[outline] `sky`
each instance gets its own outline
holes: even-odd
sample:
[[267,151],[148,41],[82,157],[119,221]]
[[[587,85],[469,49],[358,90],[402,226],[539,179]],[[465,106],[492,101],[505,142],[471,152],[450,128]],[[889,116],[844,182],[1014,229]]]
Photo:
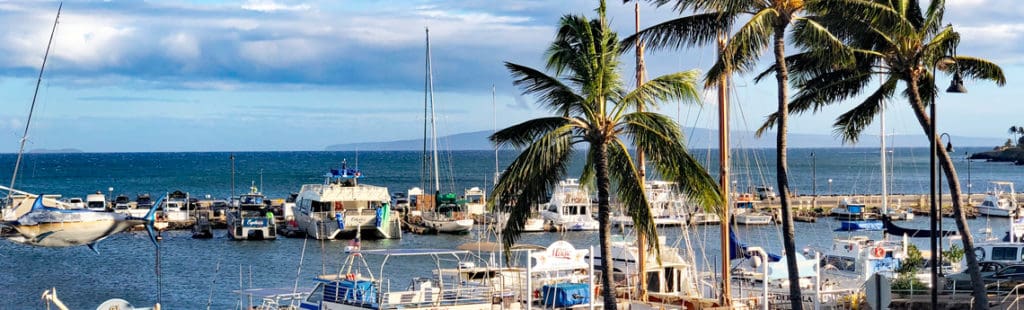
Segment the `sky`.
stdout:
[[[559,16],[566,14],[596,15],[597,1],[568,0],[468,1],[442,0],[385,1],[260,0],[204,0],[124,1],[64,1],[29,131],[26,150],[73,148],[90,152],[283,151],[320,150],[331,144],[414,139],[422,136],[425,71],[425,30],[429,27],[435,100],[440,135],[501,128],[548,114],[529,96],[522,96],[502,63],[507,61],[543,69],[545,48],[552,41]],[[968,94],[942,94],[938,101],[938,129],[956,136],[1007,137],[1006,128],[1021,124],[1024,72],[1024,10],[1015,0],[948,0],[945,19],[963,34],[958,54],[987,58],[1002,66],[1008,81],[1004,87],[981,81],[967,81]],[[0,1],[0,96],[5,108],[0,111],[0,152],[16,152],[26,123],[34,89],[58,3],[50,1]],[[755,84],[748,75],[735,77],[733,129],[753,131],[776,106],[774,78]],[[646,55],[649,77],[691,69],[706,70],[712,63],[714,49],[656,50]],[[684,127],[714,128],[717,121],[712,92],[706,92],[703,104],[664,103],[660,111],[678,119]],[[851,102],[793,118],[791,132],[831,134],[834,118],[856,104]],[[922,133],[908,107],[893,103],[887,115],[887,133],[900,134]],[[610,25],[624,37],[634,32],[633,4],[608,1]],[[641,28],[680,16],[668,7],[656,7],[641,3]],[[628,54],[621,68],[630,85],[634,63]],[[949,77],[940,76],[939,83],[948,83]]]

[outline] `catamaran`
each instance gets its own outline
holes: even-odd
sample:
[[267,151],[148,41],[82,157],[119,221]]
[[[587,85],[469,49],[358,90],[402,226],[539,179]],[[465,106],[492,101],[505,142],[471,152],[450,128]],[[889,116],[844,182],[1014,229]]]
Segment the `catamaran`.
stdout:
[[238,240],[273,240],[277,238],[276,229],[277,226],[272,215],[266,205],[264,195],[258,191],[257,186],[252,186],[249,193],[240,195],[237,209],[227,213],[227,228],[229,236],[233,239]]
[[356,234],[375,239],[400,239],[402,236],[399,212],[391,208],[391,198],[386,187],[359,184],[357,180],[363,176],[360,170],[349,168],[344,161],[340,169],[333,169],[326,175],[324,183],[303,185],[296,200],[295,220],[300,230],[317,240],[355,237]]

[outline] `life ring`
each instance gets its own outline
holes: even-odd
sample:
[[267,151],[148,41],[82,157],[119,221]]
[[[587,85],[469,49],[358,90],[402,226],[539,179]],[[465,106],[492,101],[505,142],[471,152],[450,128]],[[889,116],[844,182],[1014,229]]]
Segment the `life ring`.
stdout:
[[983,260],[985,257],[985,250],[981,247],[976,247],[974,250],[977,257],[977,260]]
[[356,277],[354,273],[349,273],[347,274],[346,275],[346,280],[353,281],[354,281]]
[[876,247],[872,249],[872,253],[876,258],[880,258],[884,257],[885,253],[885,252],[884,248],[880,247]]

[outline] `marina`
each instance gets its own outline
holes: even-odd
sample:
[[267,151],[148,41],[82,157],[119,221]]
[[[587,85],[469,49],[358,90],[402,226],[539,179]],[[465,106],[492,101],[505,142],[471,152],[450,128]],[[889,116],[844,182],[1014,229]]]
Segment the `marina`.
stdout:
[[[559,15],[568,3],[492,4],[427,1],[416,6],[361,3],[354,8],[303,1],[250,0],[126,5],[96,2],[57,3],[53,23],[49,1],[0,4],[0,14],[9,18],[0,83],[12,99],[34,84],[26,119],[17,108],[8,109],[0,125],[20,137],[15,150],[0,152],[0,172],[11,175],[0,209],[0,309],[460,310],[554,309],[703,310],[1019,309],[1024,303],[1024,210],[1014,184],[1024,184],[1024,126],[1010,125],[1006,142],[992,136],[993,123],[947,101],[989,102],[995,96],[986,84],[1006,85],[1003,63],[1014,76],[1014,51],[993,47],[971,21],[982,3],[949,5],[969,14],[954,14],[943,1],[676,1],[668,20],[641,19],[641,10],[668,11],[671,1],[633,2],[631,32],[613,22],[628,16],[627,5],[600,0],[593,12]],[[491,131],[484,131],[483,104],[485,84],[490,84]],[[948,100],[947,94],[967,94],[966,81],[983,96]],[[936,117],[940,100],[956,121]],[[1007,104],[996,116],[1020,111]],[[886,114],[896,116],[897,125],[887,128]],[[896,147],[886,141],[913,140]]]
[[[301,255],[300,286],[308,289],[316,275],[338,269],[351,239],[347,237],[330,240],[287,238],[281,233],[275,241],[231,241],[223,218],[212,217],[211,239],[193,239],[194,231],[185,225],[161,232],[161,275],[158,280],[153,274],[155,255],[144,231],[115,234],[100,243],[98,256],[84,247],[60,249],[29,247],[10,242],[0,243],[4,268],[38,269],[50,265],[66,265],[65,261],[76,261],[75,265],[62,274],[96,285],[70,288],[57,286],[63,301],[76,308],[92,307],[109,298],[123,298],[137,305],[153,304],[159,298],[164,306],[178,308],[205,308],[207,296],[213,292],[212,309],[235,308],[240,302],[234,291],[241,289],[291,287],[295,282]],[[252,153],[235,155],[259,160],[240,167],[239,180],[260,175],[247,172],[247,165],[264,166],[264,202],[270,210],[282,210],[275,218],[280,228],[288,226],[282,211],[290,196],[305,184],[324,184],[326,167],[339,167],[342,158],[355,158],[355,153],[313,152],[309,153]],[[800,248],[831,248],[834,237],[865,234],[872,238],[881,238],[881,232],[872,231],[857,233],[837,232],[843,222],[824,213],[844,197],[855,197],[871,210],[877,208],[879,195],[838,194],[794,197],[794,206],[814,217],[817,223],[796,223]],[[718,256],[718,225],[662,226],[666,249],[679,249],[681,257],[696,257],[693,269],[707,272],[716,266],[709,261]],[[205,175],[195,172],[210,169],[199,165],[195,171],[180,171],[180,178],[220,179],[224,185],[174,182],[175,176],[154,174],[137,179],[161,178],[167,188],[180,188],[181,194],[192,193],[197,207],[192,214],[214,214],[230,208],[225,197],[230,187],[230,170]],[[181,161],[204,161],[209,167],[222,166],[228,153],[194,153],[181,158],[160,154],[52,155],[29,156],[29,162],[64,167],[72,167],[76,157],[98,156],[142,166],[131,175],[150,170],[146,165],[176,165]],[[488,236],[486,225],[477,224],[469,233],[460,235],[404,233],[401,239],[362,238],[362,249],[405,249],[428,248],[452,249]],[[380,167],[405,158],[414,166],[418,154],[359,152],[360,171],[375,171],[359,181],[401,189],[416,178]],[[153,205],[150,195],[132,194],[143,182],[112,184],[104,178],[85,177],[55,188],[69,195],[93,192],[87,188],[126,188],[129,204]],[[52,275],[23,277],[5,273],[0,279],[26,292],[26,296],[11,296],[12,305],[34,308],[41,304],[27,292],[41,292],[62,281]],[[548,245],[555,241],[564,240],[581,249],[594,245],[598,236],[594,231],[524,233],[520,244]],[[778,223],[766,225],[740,225],[734,227],[741,238],[773,253],[782,247],[777,235]],[[1008,218],[980,216],[969,221],[977,239],[1002,238]],[[1002,168],[1003,164],[974,164],[974,177],[998,180],[1016,180],[1017,175]],[[915,204],[924,197],[919,194],[894,194],[890,198],[916,210],[925,211],[927,206]],[[466,162],[487,161],[494,153],[463,151],[455,153]],[[927,217],[919,216],[911,220],[898,222],[901,227],[926,229]],[[25,178],[27,186],[47,179],[45,169],[36,171],[36,178]],[[115,293],[103,287],[119,287],[127,283],[139,289]],[[319,158],[293,171],[295,158]],[[769,210],[777,204],[772,199],[758,200],[757,206]],[[93,270],[132,270],[102,277]],[[406,272],[427,266],[398,265],[396,272]],[[693,251],[685,250],[679,238],[689,236]],[[926,239],[911,238],[910,242],[927,249]],[[984,199],[985,194],[974,192],[970,198],[977,204]],[[478,172],[492,170],[487,164],[480,164]],[[472,188],[475,181],[467,180],[463,188]],[[758,295],[758,287],[744,294]],[[986,227],[992,228],[990,236],[982,232]],[[953,226],[952,221],[946,219],[946,230]],[[463,175],[474,175],[467,167]],[[139,190],[154,193],[160,189]],[[822,210],[815,213],[814,203]],[[819,150],[818,156],[823,157],[826,152]],[[156,287],[159,279],[162,289]]]

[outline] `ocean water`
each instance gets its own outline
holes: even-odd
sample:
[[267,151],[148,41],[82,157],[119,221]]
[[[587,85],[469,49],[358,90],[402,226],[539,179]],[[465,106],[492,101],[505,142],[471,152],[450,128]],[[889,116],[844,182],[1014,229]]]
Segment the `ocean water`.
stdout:
[[[73,309],[91,309],[109,298],[123,298],[138,306],[148,306],[160,300],[166,309],[235,309],[241,301],[231,291],[251,287],[310,287],[314,275],[337,270],[348,242],[281,238],[275,241],[230,241],[221,229],[212,240],[192,240],[188,231],[166,232],[161,246],[157,276],[157,253],[143,232],[117,234],[100,243],[98,256],[85,247],[63,248],[40,248],[0,241],[0,309],[28,309],[45,307],[38,297],[44,289],[57,288],[59,296]],[[139,153],[27,154],[16,187],[30,192],[82,197],[95,191],[133,196],[141,192],[158,196],[178,189],[199,197],[228,197],[231,193],[231,153],[213,152],[209,153]],[[363,183],[386,186],[394,192],[422,185],[420,152],[239,152],[235,154],[235,193],[246,191],[254,183],[273,198],[297,191],[302,184],[323,182],[323,173],[344,161],[363,170]],[[791,185],[799,193],[880,193],[877,149],[795,149],[790,152]],[[473,185],[488,188],[493,181],[494,153],[489,151],[457,151],[443,156],[442,190],[458,192]],[[910,148],[893,150],[893,191],[899,193],[926,193],[928,188],[927,149]],[[747,149],[735,151],[733,170],[738,189],[761,184],[774,185],[774,150]],[[699,265],[711,267],[719,254],[717,225],[690,229],[672,228],[661,230],[671,245],[681,245],[680,240],[687,239]],[[364,248],[451,248],[482,237],[477,234],[424,236],[405,234],[402,240],[363,241]],[[988,181],[1006,180],[1024,184],[1023,168],[1004,163],[972,162],[970,169],[974,193],[983,192]],[[815,223],[796,223],[799,247],[828,247],[838,224],[829,218]],[[743,241],[777,251],[781,246],[781,231],[777,225],[737,228]],[[579,247],[596,245],[596,233],[586,232],[525,234],[520,242],[545,245],[557,240],[567,240]],[[392,284],[402,288],[412,276],[429,276],[433,262],[396,260],[384,271],[397,276]],[[972,231],[989,225],[1001,235],[1005,219],[972,219]],[[9,153],[0,155],[0,176],[10,176],[15,156]],[[965,192],[967,188],[967,164],[961,149],[955,159]],[[692,150],[693,155],[708,163],[717,159],[716,151]],[[504,166],[513,158],[514,152],[502,152],[498,158]],[[920,218],[902,225],[925,228],[926,219]],[[579,161],[568,170],[571,178],[579,173]],[[380,258],[369,257],[370,266],[376,266]],[[925,248],[928,240],[914,240]],[[716,164],[709,164],[709,171],[717,171]],[[947,218],[947,229],[954,227]]]

